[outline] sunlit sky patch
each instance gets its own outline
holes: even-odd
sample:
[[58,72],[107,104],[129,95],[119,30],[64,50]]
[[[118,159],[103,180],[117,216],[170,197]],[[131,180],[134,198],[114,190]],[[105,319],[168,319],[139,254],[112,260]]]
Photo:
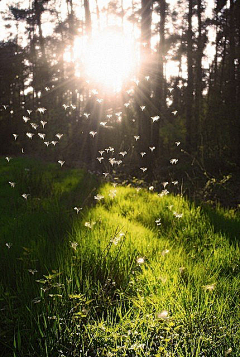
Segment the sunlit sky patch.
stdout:
[[[98,22],[97,16],[96,1],[90,0],[90,8],[92,20],[93,40],[92,44],[82,47],[83,43],[87,39],[75,37],[74,56],[77,70],[76,74],[80,76],[81,70],[79,68],[80,52],[86,65],[85,71],[90,78],[94,77],[96,81],[102,82],[102,84],[109,85],[111,77],[114,84],[114,89],[119,91],[122,81],[128,76],[134,75],[132,70],[137,63],[137,57],[133,49],[137,50],[137,46],[133,46],[134,41],[139,44],[140,38],[140,26],[129,21],[128,19],[133,10],[132,3],[135,4],[135,11],[140,8],[141,1],[122,0],[124,12],[123,19],[120,14],[108,13],[104,10],[107,8],[109,1],[103,0],[98,0],[99,12],[100,18]],[[167,2],[169,3],[169,12],[175,10],[179,11],[179,20],[173,25],[170,15],[167,19],[167,26],[170,33],[181,30],[183,19],[183,14],[185,14],[185,2],[179,5],[176,0],[172,0]],[[42,17],[43,36],[51,35],[54,29],[56,18],[49,12],[45,12]],[[166,63],[165,70],[165,74],[168,79],[179,74],[179,63],[170,59],[173,52],[171,49],[168,54],[169,59]],[[7,40],[14,37],[16,33],[16,23],[12,22],[10,29],[5,29],[4,22],[0,17],[0,40]],[[65,1],[55,0],[45,5],[49,10],[53,6],[60,15],[61,19],[64,20],[67,14],[67,5]],[[0,9],[3,13],[7,11],[9,5],[13,5],[22,8],[28,8],[29,4],[29,0],[18,1],[14,0],[10,2],[6,0],[0,1]],[[205,50],[205,58],[203,63],[203,67],[208,67],[213,58],[214,51],[213,46],[209,43]],[[18,23],[19,42],[24,46],[27,44],[27,34],[24,33],[25,25],[22,21]],[[79,19],[84,20],[84,13],[83,2],[73,0],[73,6]],[[123,27],[123,34],[122,38],[116,31],[116,42],[112,33],[106,34],[106,28],[116,26]],[[214,0],[208,0],[206,6],[205,16],[211,16],[214,5]],[[152,50],[154,51],[159,40],[159,35],[152,36]],[[152,30],[159,21],[159,15],[154,11],[152,17],[153,23]],[[186,78],[186,62],[183,57],[182,66],[182,76]],[[210,28],[209,33],[210,41],[214,41],[215,33],[214,28]],[[193,17],[193,27],[196,32],[197,19]],[[64,58],[68,59],[67,48]],[[102,38],[99,37],[99,31],[101,30]],[[113,43],[118,45],[112,46]],[[128,61],[124,61],[127,57]],[[125,42],[125,47],[122,42]],[[2,13],[1,17],[4,17]]]

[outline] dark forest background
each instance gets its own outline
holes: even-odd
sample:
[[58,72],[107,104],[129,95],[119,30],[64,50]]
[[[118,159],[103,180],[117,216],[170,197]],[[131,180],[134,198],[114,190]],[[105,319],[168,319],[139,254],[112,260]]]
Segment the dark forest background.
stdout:
[[[57,11],[48,0],[32,0],[27,8],[9,6],[9,11],[4,13],[6,29],[15,28],[10,37],[0,43],[0,153],[5,156],[24,155],[36,156],[51,161],[64,160],[66,166],[85,166],[96,173],[108,172],[125,178],[134,177],[152,182],[160,182],[165,179],[178,180],[183,189],[192,194],[201,194],[201,198],[214,200],[220,195],[223,203],[236,205],[239,200],[240,134],[240,0],[216,1],[211,19],[205,15],[206,2],[202,0],[181,0],[174,10],[170,10],[167,1],[140,0],[132,2],[132,13],[128,19],[141,29],[140,69],[137,82],[125,83],[121,92],[110,95],[96,91],[82,78],[76,77],[73,63],[64,61],[64,49],[69,48],[71,54],[76,36],[91,36],[93,24],[91,11],[99,12],[97,0],[95,9],[90,8],[88,0],[82,2],[84,18],[79,19],[71,0],[66,0],[68,10],[65,20],[61,20]],[[54,32],[51,36],[43,37],[42,18],[46,12],[53,14],[56,19]],[[109,1],[104,10],[123,18],[126,12],[118,1]],[[179,67],[179,75],[166,79],[164,67],[169,59],[175,60]],[[210,42],[215,56],[208,69],[203,66],[206,47]],[[21,46],[18,30],[20,22],[25,24],[27,45]],[[154,51],[150,47],[151,38],[158,33],[160,39]],[[152,21],[153,10],[159,20],[153,30]],[[183,74],[182,63],[187,59],[187,75]],[[103,160],[99,159],[101,150],[105,151]],[[170,20],[174,27],[174,31],[169,31]],[[211,37],[210,29],[214,29],[215,38]],[[155,122],[150,118],[160,116]],[[55,134],[63,134],[60,140]],[[90,131],[98,133],[93,136]],[[29,133],[34,135],[29,139]]]

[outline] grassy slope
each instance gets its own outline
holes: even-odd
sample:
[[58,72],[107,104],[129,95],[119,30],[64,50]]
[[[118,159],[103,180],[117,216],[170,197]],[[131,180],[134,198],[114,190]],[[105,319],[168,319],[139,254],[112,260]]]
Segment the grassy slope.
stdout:
[[[13,160],[8,164],[2,159],[0,163],[1,182],[0,189],[0,234],[1,256],[0,306],[2,314],[0,339],[3,356],[171,356],[224,356],[228,353],[238,357],[240,348],[239,323],[240,261],[239,248],[236,242],[240,226],[240,218],[233,212],[219,209],[214,212],[194,206],[181,197],[168,195],[162,197],[146,191],[127,187],[114,187],[108,183],[99,187],[94,177],[79,170],[66,170],[53,165],[45,165],[24,160]],[[105,197],[94,205],[86,207],[77,215],[73,208],[90,202],[97,193]],[[21,193],[31,193],[27,202],[21,197]],[[15,188],[11,188],[7,181],[17,182]],[[5,244],[11,242],[12,246],[8,249]],[[161,217],[161,226],[155,223]],[[176,213],[183,214],[179,219]]]

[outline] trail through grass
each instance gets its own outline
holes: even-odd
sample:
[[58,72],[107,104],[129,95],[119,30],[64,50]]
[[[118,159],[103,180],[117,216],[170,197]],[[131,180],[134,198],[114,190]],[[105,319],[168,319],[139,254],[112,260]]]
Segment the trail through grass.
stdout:
[[[240,259],[238,239],[240,219],[236,212],[219,209],[214,211],[196,206],[179,196],[159,194],[130,187],[114,186],[109,183],[101,183],[91,174],[78,170],[71,170],[28,160],[12,159],[9,164],[0,159],[0,207],[1,211],[0,226],[1,262],[0,299],[1,319],[0,348],[2,356],[161,356],[240,356],[240,344],[239,327]],[[24,193],[29,194],[27,200],[22,197]],[[10,186],[9,181],[16,183],[14,188]],[[78,214],[74,207],[82,207]]]

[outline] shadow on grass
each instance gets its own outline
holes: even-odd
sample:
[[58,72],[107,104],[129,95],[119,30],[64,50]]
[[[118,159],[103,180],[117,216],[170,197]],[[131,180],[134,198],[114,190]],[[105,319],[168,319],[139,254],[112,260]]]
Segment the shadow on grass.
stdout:
[[[0,164],[0,235],[1,257],[0,268],[2,273],[0,281],[5,286],[16,288],[16,279],[20,271],[29,274],[29,270],[36,270],[40,273],[44,274],[59,265],[59,259],[63,260],[66,248],[69,244],[68,239],[69,234],[72,230],[72,224],[77,215],[73,207],[89,207],[93,202],[93,194],[99,186],[100,182],[92,175],[82,170],[66,170],[56,165],[28,159],[13,159],[9,164],[2,158]],[[27,199],[22,198],[23,193],[29,194]],[[14,182],[16,187],[11,187],[10,182]]]
[[203,207],[203,211],[206,216],[209,220],[214,229],[214,232],[219,233],[220,233],[226,236],[230,243],[235,244],[240,242],[240,215],[238,215],[232,210],[225,211],[224,209],[220,208],[214,209],[210,207]]

